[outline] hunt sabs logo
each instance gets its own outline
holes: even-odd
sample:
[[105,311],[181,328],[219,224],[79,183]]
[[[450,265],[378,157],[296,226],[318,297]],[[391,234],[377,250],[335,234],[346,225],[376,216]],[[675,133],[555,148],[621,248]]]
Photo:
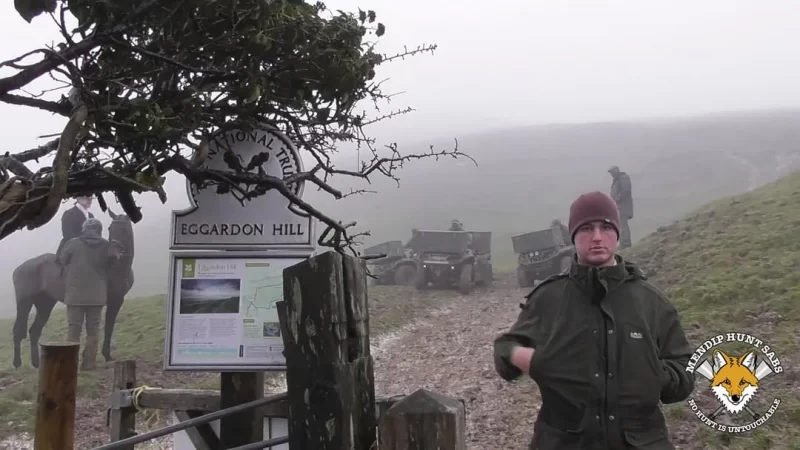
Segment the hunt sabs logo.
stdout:
[[[717,408],[709,413],[703,411],[695,397],[689,399],[688,403],[695,415],[706,425],[721,432],[738,433],[751,431],[765,423],[775,412],[782,401],[775,397],[765,411],[755,411],[750,402],[758,395],[767,395],[768,389],[763,383],[765,379],[783,372],[780,360],[772,348],[759,338],[746,333],[734,332],[715,336],[707,340],[694,351],[686,370],[700,376],[699,381],[707,380],[707,386],[718,404]],[[722,424],[717,421],[724,413],[737,425]],[[746,350],[736,352],[727,348],[737,344],[746,344]]]

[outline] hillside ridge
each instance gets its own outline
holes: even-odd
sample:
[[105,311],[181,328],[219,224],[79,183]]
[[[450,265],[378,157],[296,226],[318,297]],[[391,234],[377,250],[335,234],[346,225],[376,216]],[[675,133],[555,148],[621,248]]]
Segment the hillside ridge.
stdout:
[[[800,171],[793,174],[743,194],[721,198],[694,210],[682,218],[651,233],[622,254],[641,268],[653,283],[666,292],[677,309],[691,344],[698,346],[714,336],[730,333],[746,333],[767,344],[778,356],[783,372],[763,380],[750,406],[763,415],[775,397],[781,400],[780,407],[764,426],[738,436],[714,430],[699,421],[685,402],[667,406],[672,436],[676,446],[683,449],[800,449],[800,355],[798,324],[800,320],[800,240]],[[719,406],[708,380],[698,375],[693,397],[707,415]],[[722,416],[717,422],[732,426],[747,422],[747,417],[741,415],[733,417]],[[749,347],[745,344],[736,344],[725,348],[738,355]]]

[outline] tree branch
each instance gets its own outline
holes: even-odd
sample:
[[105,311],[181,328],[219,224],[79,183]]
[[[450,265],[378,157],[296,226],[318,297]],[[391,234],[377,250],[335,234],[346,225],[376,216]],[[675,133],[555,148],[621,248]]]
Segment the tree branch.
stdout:
[[153,6],[159,3],[159,0],[149,0],[140,5],[124,22],[103,33],[94,34],[89,38],[82,41],[59,52],[48,52],[42,60],[11,76],[0,79],[0,96],[21,88],[51,71],[79,57],[84,56],[103,44],[109,36],[120,33],[134,26],[136,21]]
[[[360,234],[347,233],[354,224],[336,220],[294,194],[297,183],[309,182],[336,199],[368,191],[351,189],[346,195],[328,181],[336,174],[370,181],[376,173],[400,182],[395,172],[410,160],[444,156],[472,158],[455,149],[402,156],[395,144],[386,145],[388,155],[364,131],[365,126],[413,111],[409,106],[370,118],[355,105],[391,100],[394,95],[382,93],[374,78],[378,65],[436,49],[425,45],[387,58],[375,53],[367,34],[383,35],[385,27],[371,25],[376,17],[373,11],[356,15],[339,12],[327,14],[324,3],[247,1],[230,3],[211,0],[143,0],[139,2],[79,2],[67,6],[80,22],[78,30],[68,32],[63,18],[54,21],[63,39],[51,50],[37,50],[4,63],[20,72],[0,80],[0,102],[57,113],[70,119],[58,139],[28,151],[0,157],[0,239],[23,227],[36,228],[52,219],[61,200],[69,195],[113,192],[133,223],[142,218],[132,193],[156,192],[163,204],[166,200],[162,179],[170,170],[181,174],[198,187],[216,185],[218,192],[244,202],[274,190],[287,199],[292,207],[327,225],[317,243],[339,249],[352,245]],[[317,162],[313,169],[284,178],[266,175],[258,160],[245,164],[252,174],[227,161],[231,170],[212,170],[202,165],[209,155],[208,137],[223,130],[258,128],[264,122],[274,126]],[[45,74],[73,88],[71,97],[80,96],[82,106],[74,111],[67,101],[48,101],[38,96],[11,93]],[[350,170],[335,169],[332,158],[341,142],[357,146],[360,167]],[[33,173],[24,163],[56,152],[53,165]],[[34,53],[45,53],[44,59],[30,65],[19,62]],[[182,156],[188,146],[196,151],[192,160]],[[372,153],[362,159],[361,151]]]
[[40,99],[25,97],[13,94],[4,94],[0,96],[0,102],[16,105],[33,107],[64,116],[69,116],[72,107],[65,103],[59,103]]
[[[52,183],[45,204],[38,215],[28,224],[28,230],[33,230],[47,223],[54,217],[60,206],[61,201],[66,194],[68,181],[68,172],[71,156],[79,133],[88,115],[88,108],[79,100],[73,113],[63,131],[59,141],[59,145],[54,159],[53,168]],[[79,95],[74,97],[80,99]]]
[[46,156],[58,148],[59,139],[54,139],[38,147],[17,153],[18,154],[10,155],[7,152],[5,157],[12,157],[17,160],[24,163],[33,160],[38,161],[39,158]]
[[146,56],[159,60],[168,64],[173,65],[189,72],[194,72],[215,75],[220,75],[226,72],[215,70],[207,70],[189,66],[166,56],[130,44],[115,38],[110,38],[111,42],[124,48],[140,54]]
[[[0,168],[9,171],[18,177],[27,178],[33,177],[33,172],[25,166],[26,165],[13,156],[0,157]],[[5,173],[0,176],[0,181],[5,181],[9,178]]]
[[0,79],[0,96],[4,96],[10,92],[23,87],[47,73],[73,59],[87,54],[103,43],[104,35],[96,35],[64,50],[55,54],[50,54],[37,63],[9,77]]

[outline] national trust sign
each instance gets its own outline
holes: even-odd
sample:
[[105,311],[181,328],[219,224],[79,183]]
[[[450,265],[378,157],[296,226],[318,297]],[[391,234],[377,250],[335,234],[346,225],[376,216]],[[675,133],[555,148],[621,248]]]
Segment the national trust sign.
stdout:
[[[187,190],[192,206],[186,210],[173,212],[173,225],[171,249],[303,249],[314,248],[313,218],[301,212],[276,190],[271,190],[260,196],[240,202],[235,193],[217,194],[215,185],[199,189],[187,179]],[[209,154],[204,166],[210,169],[231,170],[231,166],[225,161],[236,157],[240,165],[251,173],[260,173],[283,179],[303,171],[303,164],[296,147],[283,133],[271,126],[263,126],[252,131],[234,130],[215,134],[209,144]],[[290,186],[294,194],[302,198],[304,182]],[[231,152],[225,157],[226,148]]]

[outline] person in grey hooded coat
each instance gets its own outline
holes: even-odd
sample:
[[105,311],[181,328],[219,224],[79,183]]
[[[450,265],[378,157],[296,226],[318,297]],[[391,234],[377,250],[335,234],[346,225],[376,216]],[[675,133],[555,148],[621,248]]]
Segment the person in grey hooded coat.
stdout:
[[66,242],[61,252],[58,256],[59,262],[64,269],[64,277],[65,293],[64,302],[67,308],[68,340],[74,342],[80,342],[82,328],[85,322],[87,338],[81,366],[81,370],[93,370],[96,366],[96,357],[99,339],[102,311],[107,302],[108,268],[118,257],[118,251],[102,236],[102,224],[98,219],[90,218],[83,223],[81,235]]
[[613,179],[610,195],[617,205],[620,213],[620,244],[619,249],[624,249],[632,246],[632,242],[629,221],[634,218],[633,209],[632,189],[630,177],[627,173],[620,170],[618,166],[612,166],[608,171],[611,175]]

